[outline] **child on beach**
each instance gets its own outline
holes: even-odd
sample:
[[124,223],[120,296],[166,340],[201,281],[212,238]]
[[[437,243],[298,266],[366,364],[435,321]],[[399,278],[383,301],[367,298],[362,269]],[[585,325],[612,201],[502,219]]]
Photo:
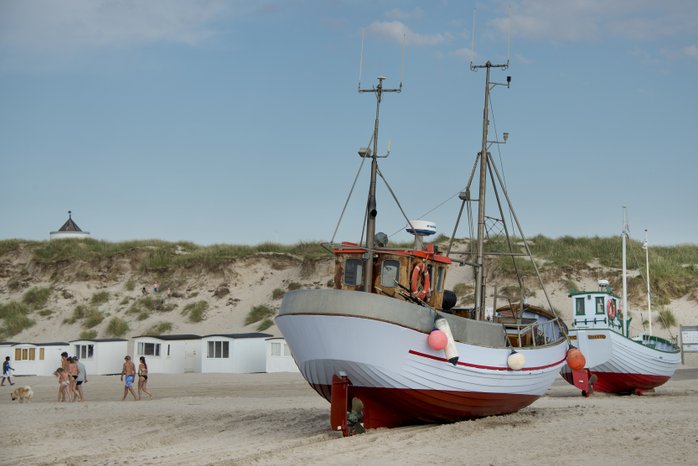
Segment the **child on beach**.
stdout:
[[59,388],[58,391],[58,402],[63,402],[67,401],[68,393],[70,385],[70,375],[61,366],[53,373],[58,379]]

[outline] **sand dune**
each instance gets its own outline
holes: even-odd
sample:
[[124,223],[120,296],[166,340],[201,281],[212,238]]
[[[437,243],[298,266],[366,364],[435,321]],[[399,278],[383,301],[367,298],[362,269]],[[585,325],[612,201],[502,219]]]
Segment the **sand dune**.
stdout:
[[671,464],[694,464],[698,447],[698,427],[694,408],[698,402],[698,369],[681,369],[670,382],[648,395],[620,397],[597,394],[583,399],[577,391],[559,378],[548,395],[516,414],[451,424],[370,430],[364,434],[346,438],[329,430],[329,404],[309,387],[299,374],[213,374],[153,375],[150,388],[156,398],[151,401],[120,401],[123,390],[118,376],[90,376],[84,403],[55,403],[57,384],[53,377],[19,377],[15,386],[31,384],[36,395],[33,402],[25,405],[10,401],[10,387],[0,387],[0,402],[4,433],[0,438],[1,463],[30,465],[57,464],[133,464],[184,465],[233,464],[247,465],[364,464],[370,465],[483,464],[589,465],[613,461],[614,466],[644,463]]

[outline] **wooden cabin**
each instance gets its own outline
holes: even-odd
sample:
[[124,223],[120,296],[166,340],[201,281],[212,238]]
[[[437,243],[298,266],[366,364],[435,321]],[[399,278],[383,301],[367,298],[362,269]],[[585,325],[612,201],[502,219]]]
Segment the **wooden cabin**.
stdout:
[[[423,250],[412,250],[385,248],[374,248],[374,254],[371,292],[409,301],[421,301],[438,310],[444,309],[444,288],[447,269],[451,261],[448,257],[440,255],[433,244],[427,244]],[[334,285],[335,289],[360,291],[364,290],[364,279],[366,275],[364,271],[367,249],[356,244],[345,242],[333,250],[335,257],[335,270]]]

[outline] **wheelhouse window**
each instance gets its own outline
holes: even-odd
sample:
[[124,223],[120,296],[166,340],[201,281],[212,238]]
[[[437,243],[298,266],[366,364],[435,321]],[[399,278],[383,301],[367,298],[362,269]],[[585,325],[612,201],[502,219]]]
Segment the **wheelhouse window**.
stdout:
[[399,282],[399,261],[395,260],[385,260],[382,262],[381,273],[381,285],[385,287],[395,287]]
[[207,358],[229,358],[229,341],[208,341],[208,349]]
[[577,297],[575,300],[575,315],[579,316],[581,315],[585,315],[585,304],[584,297]]
[[81,359],[92,359],[94,356],[94,344],[85,344],[83,345],[75,345],[75,354]]
[[598,315],[603,315],[604,313],[604,297],[596,297],[595,302],[595,313]]
[[348,285],[361,285],[363,281],[363,261],[360,259],[347,259],[345,263],[344,278],[344,283]]
[[160,343],[152,343],[138,342],[138,354],[145,356],[153,356],[160,357]]

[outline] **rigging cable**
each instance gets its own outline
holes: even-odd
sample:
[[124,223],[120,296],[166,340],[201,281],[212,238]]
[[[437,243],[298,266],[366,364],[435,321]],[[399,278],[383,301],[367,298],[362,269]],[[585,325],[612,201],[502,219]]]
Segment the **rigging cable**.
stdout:
[[[331,239],[330,244],[334,243],[335,238],[351,197],[356,185],[365,160],[362,156],[362,160],[350,190],[339,218]],[[372,135],[367,146],[370,147],[374,135]],[[363,237],[363,231],[362,234]]]

